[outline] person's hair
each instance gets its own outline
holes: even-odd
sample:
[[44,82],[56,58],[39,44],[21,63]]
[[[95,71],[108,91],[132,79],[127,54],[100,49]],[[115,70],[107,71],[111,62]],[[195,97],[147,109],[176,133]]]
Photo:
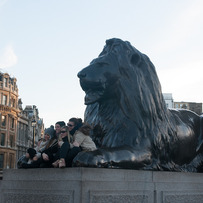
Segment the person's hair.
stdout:
[[[63,129],[66,130],[67,134],[66,132],[66,136],[68,137],[69,144],[70,143],[72,138],[71,139],[69,131],[68,126],[65,126],[61,127],[61,132]],[[60,140],[63,139],[60,135],[60,139],[59,137]]]
[[63,128],[64,129],[68,132],[68,127],[66,126],[62,126],[61,128],[61,132]]
[[89,124],[84,123],[79,129],[79,131],[80,131],[84,134],[88,136],[89,136],[90,132],[92,128]]
[[75,126],[78,126],[82,124],[82,119],[81,118],[77,118],[73,117],[74,118],[70,118],[69,121],[69,122],[73,122]]
[[75,135],[74,134],[76,131],[77,130],[82,126],[82,119],[81,118],[77,118],[73,117],[74,118],[69,119],[69,122],[73,122],[74,124],[74,128],[70,131],[69,131],[71,135]]
[[61,127],[66,125],[64,121],[59,121],[54,124],[57,124],[61,126]]

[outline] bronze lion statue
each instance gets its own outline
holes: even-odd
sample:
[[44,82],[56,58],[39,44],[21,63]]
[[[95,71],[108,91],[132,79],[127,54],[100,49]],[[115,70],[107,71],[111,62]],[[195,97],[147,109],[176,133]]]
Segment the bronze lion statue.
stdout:
[[202,131],[203,121],[202,117],[191,111],[185,110],[168,110],[162,95],[161,86],[154,66],[148,57],[136,49],[129,42],[114,38],[106,41],[106,45],[98,58],[94,59],[89,65],[78,73],[80,80],[80,85],[86,94],[85,99],[86,108],[85,115],[85,121],[93,126],[92,137],[99,149],[91,152],[82,152],[77,155],[73,162],[73,166],[97,167],[133,169],[152,170],[184,171],[203,172],[203,135]]

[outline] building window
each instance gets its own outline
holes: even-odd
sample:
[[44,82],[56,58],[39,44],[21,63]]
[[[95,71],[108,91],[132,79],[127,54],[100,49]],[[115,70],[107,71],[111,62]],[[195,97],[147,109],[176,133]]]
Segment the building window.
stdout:
[[0,141],[0,145],[3,146],[5,145],[5,134],[3,133],[1,133]]
[[3,169],[4,158],[4,154],[0,154],[0,168]]
[[5,95],[3,95],[2,105],[7,105],[7,96]]
[[2,126],[6,126],[6,116],[2,115],[1,120],[1,124]]
[[11,121],[10,125],[10,128],[13,129],[14,129],[14,124],[15,122],[14,118],[11,118],[10,123]]
[[187,104],[183,104],[182,107],[183,109],[187,109]]
[[14,147],[15,145],[14,139],[14,135],[10,135],[10,147]]
[[8,78],[4,78],[4,87],[8,87]]
[[15,99],[13,99],[12,102],[12,107],[16,108],[15,107]]

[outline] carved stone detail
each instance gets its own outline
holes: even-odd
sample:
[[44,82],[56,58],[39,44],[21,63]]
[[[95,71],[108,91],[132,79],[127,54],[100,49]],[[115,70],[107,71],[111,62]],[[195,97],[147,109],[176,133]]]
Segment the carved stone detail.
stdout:
[[153,196],[151,192],[150,194],[150,191],[138,192],[140,191],[91,191],[90,194],[90,203],[107,203],[105,202],[112,203],[121,203],[125,202],[132,203],[136,202],[137,203],[147,203],[152,201],[153,200]]
[[194,193],[190,191],[191,192],[179,192],[181,193],[175,192],[163,192],[163,203],[202,203],[203,199],[203,195],[202,193],[198,193],[194,191]]
[[32,192],[33,191],[19,190],[10,190],[8,191],[3,193],[3,202],[10,203],[14,202],[17,203],[27,203],[34,202],[43,203],[47,202],[52,203],[69,203],[73,202],[73,191],[67,191],[67,195],[66,193],[65,195],[63,190],[63,194],[59,192],[55,193],[53,190],[53,193],[49,191],[47,195],[47,191],[36,191],[36,190]]

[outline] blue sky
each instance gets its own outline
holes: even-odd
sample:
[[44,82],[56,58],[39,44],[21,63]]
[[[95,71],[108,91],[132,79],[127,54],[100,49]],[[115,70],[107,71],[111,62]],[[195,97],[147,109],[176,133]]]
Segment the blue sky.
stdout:
[[76,75],[80,70],[88,65],[92,59],[97,57],[104,47],[106,38],[107,39],[116,37],[128,41],[139,50],[149,56],[156,68],[162,87],[162,92],[167,93],[172,93],[174,101],[203,102],[203,38],[203,0],[104,0],[29,0],[0,0],[0,70],[8,73],[17,78],[17,83],[19,90],[19,98],[22,98],[24,108],[27,105],[36,105],[39,111],[39,116],[44,119],[45,128],[59,120],[63,120],[67,122],[70,117],[79,117],[83,118],[85,108],[84,101],[84,93],[79,84],[79,80]]

